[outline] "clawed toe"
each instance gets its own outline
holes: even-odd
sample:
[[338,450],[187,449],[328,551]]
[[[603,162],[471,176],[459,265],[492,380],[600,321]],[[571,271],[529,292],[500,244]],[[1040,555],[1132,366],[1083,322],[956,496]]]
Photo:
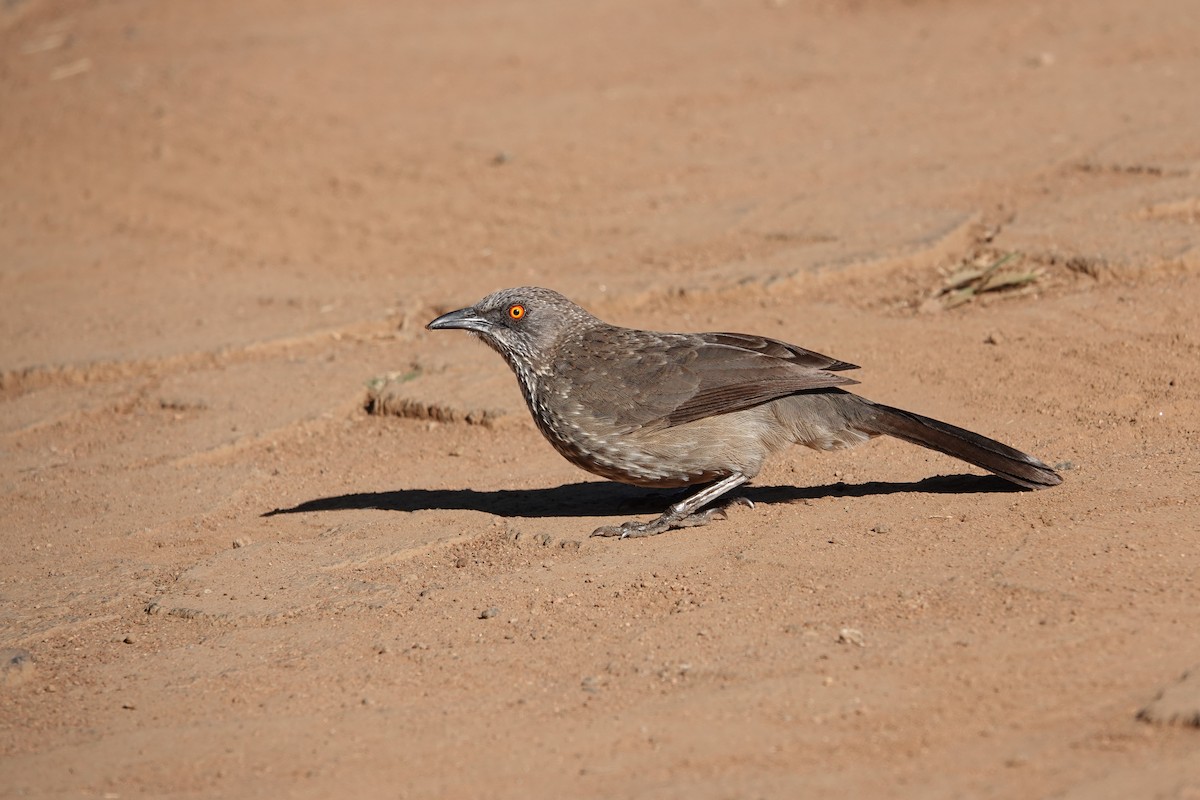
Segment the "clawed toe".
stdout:
[[672,527],[681,528],[699,527],[710,523],[715,519],[726,519],[728,515],[725,507],[718,507],[699,512],[697,512],[677,520]]
[[618,525],[613,525],[601,526],[594,530],[591,536],[595,537],[626,538],[645,535],[642,531],[653,523],[640,523],[636,521],[628,521]]
[[656,535],[670,530],[704,526],[717,519],[727,519],[728,509],[736,505],[742,505],[753,508],[753,502],[746,497],[737,497],[724,505],[682,516],[668,513],[648,522],[627,521],[619,525],[601,526],[593,531],[592,537],[639,538]]
[[591,537],[639,538],[659,534],[671,528],[670,522],[661,517],[652,521],[643,523],[635,521],[629,521],[617,526],[602,526],[594,530]]
[[708,524],[714,520],[723,520],[728,518],[730,508],[741,505],[753,509],[755,504],[748,498],[739,496],[720,506],[697,512],[682,518],[671,526],[675,528],[696,527]]

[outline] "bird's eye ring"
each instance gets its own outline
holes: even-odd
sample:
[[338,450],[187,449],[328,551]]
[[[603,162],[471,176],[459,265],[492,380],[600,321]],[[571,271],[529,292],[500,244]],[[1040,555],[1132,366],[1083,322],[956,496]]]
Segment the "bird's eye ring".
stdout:
[[515,304],[509,307],[508,312],[509,316],[514,320],[520,320],[525,316],[526,310],[524,306],[520,304]]

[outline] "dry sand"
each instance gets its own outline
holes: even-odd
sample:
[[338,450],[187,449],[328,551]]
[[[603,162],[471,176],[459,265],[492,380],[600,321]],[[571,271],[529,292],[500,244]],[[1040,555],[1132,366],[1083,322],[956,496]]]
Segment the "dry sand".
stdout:
[[[0,4],[0,656],[0,795],[18,797],[1200,797],[1195,678],[1175,683],[1200,661],[1200,5],[1192,0],[813,2],[390,2],[9,0]],[[423,331],[427,319],[505,285],[552,285],[613,322],[660,329],[756,331],[862,364],[863,395],[975,428],[1063,466],[1065,484],[1044,493],[1015,492],[953,460],[890,440],[835,455],[795,449],[772,463],[726,522],[634,542],[586,538],[595,526],[660,511],[670,496],[597,481],[561,460],[534,430],[504,363],[466,335]],[[1007,257],[1001,290],[935,297],[961,270]]]

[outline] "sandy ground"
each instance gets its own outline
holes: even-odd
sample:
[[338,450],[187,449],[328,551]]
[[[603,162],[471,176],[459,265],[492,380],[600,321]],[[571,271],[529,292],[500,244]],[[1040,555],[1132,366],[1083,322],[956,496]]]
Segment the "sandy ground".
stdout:
[[[0,780],[3,797],[1200,797],[1200,730],[1169,721],[1198,713],[1200,651],[1200,36],[1200,5],[1191,0],[791,2],[414,2],[9,0],[0,4]],[[505,364],[465,334],[424,332],[425,321],[501,287],[528,283],[554,286],[613,322],[660,329],[741,330],[779,337],[862,365],[863,395],[978,429],[1062,466],[1064,485],[1041,493],[1016,492],[956,461],[890,440],[835,455],[793,450],[772,463],[726,522],[638,541],[588,539],[596,525],[657,513],[672,496],[598,481],[562,461],[534,430]],[[1002,290],[942,294],[957,273],[1005,259]]]

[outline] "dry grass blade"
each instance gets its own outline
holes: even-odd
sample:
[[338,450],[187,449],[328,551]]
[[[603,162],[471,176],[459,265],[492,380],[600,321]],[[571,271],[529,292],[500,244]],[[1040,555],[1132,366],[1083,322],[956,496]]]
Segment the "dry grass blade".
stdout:
[[985,265],[968,263],[947,277],[946,281],[930,298],[925,305],[947,309],[956,307],[972,300],[979,294],[1009,290],[1029,285],[1041,278],[1044,273],[1040,268],[1024,269],[1004,269],[1023,259],[1023,254],[1016,252],[1009,252]]

